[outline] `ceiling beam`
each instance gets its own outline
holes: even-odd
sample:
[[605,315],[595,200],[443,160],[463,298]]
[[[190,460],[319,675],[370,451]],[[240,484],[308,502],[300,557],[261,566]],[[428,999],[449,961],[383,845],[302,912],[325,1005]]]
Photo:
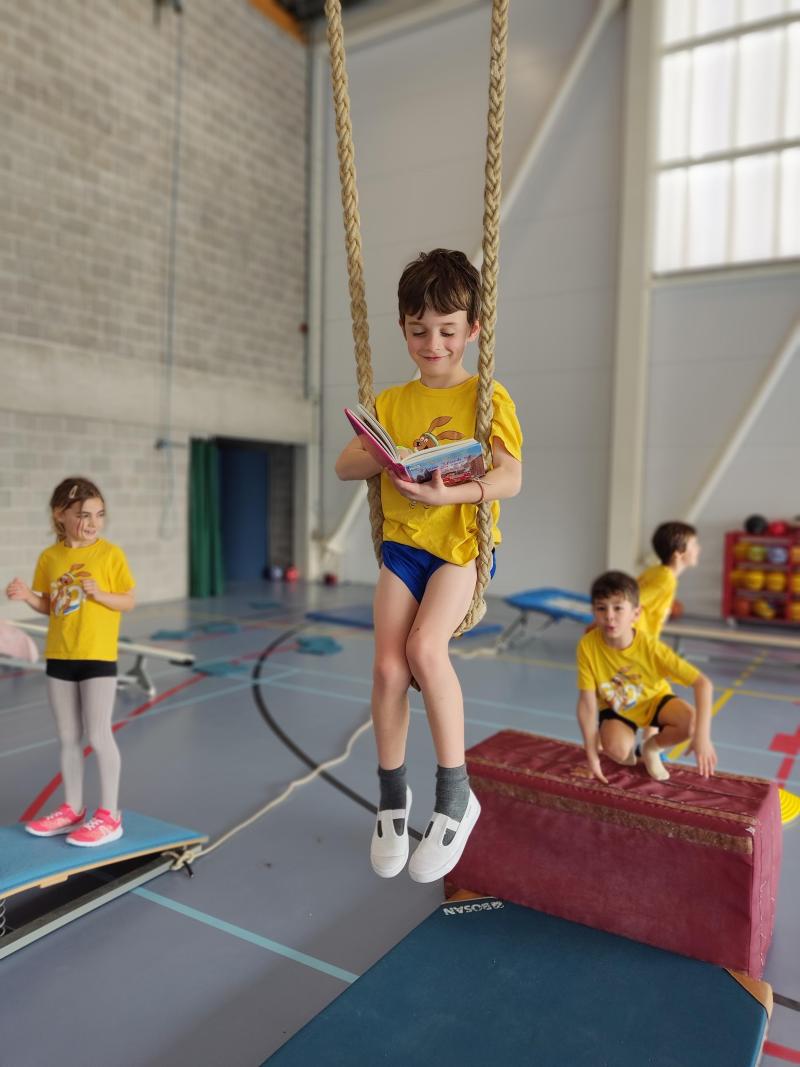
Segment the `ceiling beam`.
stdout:
[[307,39],[300,23],[275,0],[248,0],[251,6],[257,10],[265,17],[291,36],[306,45]]

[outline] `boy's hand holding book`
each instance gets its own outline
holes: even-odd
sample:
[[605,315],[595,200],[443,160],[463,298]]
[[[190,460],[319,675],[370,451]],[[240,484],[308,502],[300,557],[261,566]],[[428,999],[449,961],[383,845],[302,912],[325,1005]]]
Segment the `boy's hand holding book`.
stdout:
[[456,502],[452,499],[454,487],[449,487],[443,482],[441,469],[435,469],[429,481],[419,483],[411,482],[396,475],[393,471],[389,470],[388,474],[397,491],[406,498],[412,501],[418,502],[426,506],[438,506]]

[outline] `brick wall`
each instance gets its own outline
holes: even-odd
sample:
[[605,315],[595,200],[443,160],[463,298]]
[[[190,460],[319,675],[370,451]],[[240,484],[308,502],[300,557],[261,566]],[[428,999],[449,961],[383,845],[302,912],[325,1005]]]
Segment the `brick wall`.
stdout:
[[[3,517],[0,575],[27,574],[47,535],[46,500],[53,485],[65,474],[81,472],[99,480],[113,520],[107,534],[128,550],[144,600],[181,596],[186,591],[186,448],[173,448],[174,488],[170,489],[169,453],[153,448],[171,411],[170,438],[184,445],[194,433],[304,443],[310,432],[304,361],[306,202],[306,50],[241,0],[185,0],[182,17],[165,7],[156,19],[151,0],[26,0],[26,4],[0,0],[0,283],[0,366],[0,505]],[[178,59],[181,57],[180,142],[174,271],[169,271]],[[170,280],[174,286],[171,374],[166,368]]]
[[[159,600],[182,595],[185,589],[187,508],[186,503],[187,449],[174,449],[174,491],[168,465],[169,457],[153,448],[150,429],[136,424],[73,419],[69,416],[33,416],[0,411],[0,505],[3,515],[3,537],[0,543],[0,570],[3,585],[16,574],[30,584],[39,551],[53,540],[47,503],[55,483],[54,475],[86,474],[96,481],[104,496],[108,512],[104,537],[123,546],[137,582],[137,595],[140,602]],[[19,604],[3,614],[25,616]]]

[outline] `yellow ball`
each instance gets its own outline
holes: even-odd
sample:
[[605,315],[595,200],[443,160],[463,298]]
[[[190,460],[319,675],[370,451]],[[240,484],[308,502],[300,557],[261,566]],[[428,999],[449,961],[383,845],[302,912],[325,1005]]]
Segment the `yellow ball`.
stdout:
[[753,570],[745,572],[744,583],[745,588],[755,591],[761,590],[764,585],[764,572],[759,570]]

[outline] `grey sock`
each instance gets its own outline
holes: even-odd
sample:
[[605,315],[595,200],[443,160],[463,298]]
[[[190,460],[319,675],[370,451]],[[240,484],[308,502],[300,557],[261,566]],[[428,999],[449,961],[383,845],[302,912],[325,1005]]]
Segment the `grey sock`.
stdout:
[[[406,788],[406,763],[391,771],[379,766],[378,771],[380,790],[379,811],[405,809],[407,797]],[[393,819],[396,833],[400,834],[404,832],[405,819]],[[380,820],[378,820],[378,832],[380,837],[381,831]]]
[[444,767],[437,765],[436,778],[436,795],[434,811],[441,813],[456,821],[461,821],[466,811],[469,799],[469,780],[466,769],[466,764],[455,767]]
[[380,786],[380,793],[379,810],[405,809],[406,803],[406,763],[393,770],[387,770],[382,767],[378,766],[378,774]]

